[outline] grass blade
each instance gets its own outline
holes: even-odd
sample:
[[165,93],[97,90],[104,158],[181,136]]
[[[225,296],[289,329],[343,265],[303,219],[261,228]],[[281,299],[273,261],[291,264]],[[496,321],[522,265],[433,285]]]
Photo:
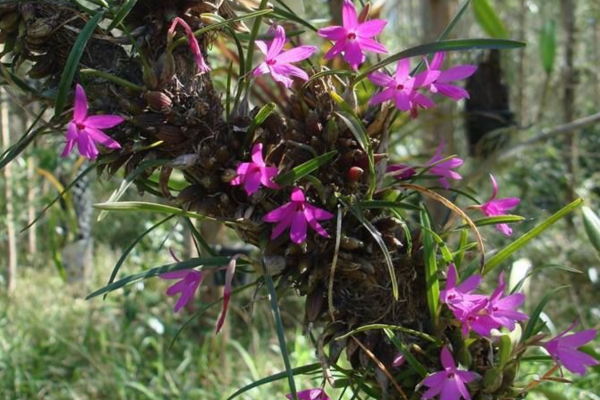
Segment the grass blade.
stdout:
[[91,37],[98,24],[105,13],[104,9],[95,14],[86,24],[79,34],[68,57],[67,61],[63,70],[56,100],[54,105],[55,107],[55,117],[59,117],[63,111],[72,83],[80,61],[88,41]]
[[[266,384],[274,382],[288,377],[288,371],[284,371],[279,373],[278,373],[254,382],[238,390],[227,398],[226,400],[231,400],[249,391],[250,390]],[[299,375],[308,374],[318,370],[322,367],[320,363],[311,364],[291,369],[292,375]]]
[[492,257],[486,263],[483,271],[483,275],[487,274],[518,250],[526,245],[530,241],[539,235],[559,220],[571,212],[582,204],[583,200],[580,198],[560,210],[540,224],[507,246]]
[[278,185],[285,186],[290,185],[297,181],[303,177],[308,175],[319,168],[333,158],[337,154],[336,150],[323,154],[304,163],[281,175],[276,178],[275,181]]
[[[170,162],[172,160],[164,159],[159,159],[155,160],[151,160],[145,161],[139,164],[137,168],[130,172],[127,176],[121,183],[118,189],[114,191],[106,202],[107,203],[113,203],[119,200],[134,181],[140,175],[148,169],[155,167],[162,166]],[[106,210],[102,210],[98,216],[97,221],[101,221],[108,213]]]
[[[293,370],[292,370],[287,349],[284,329],[280,314],[276,290],[271,276],[266,272],[264,276],[269,295],[270,303],[275,323],[280,349],[286,370],[286,376],[287,376],[291,394],[293,400],[298,400],[295,383]],[[267,271],[266,267],[263,269]]]
[[438,274],[438,267],[436,257],[436,247],[431,232],[431,225],[429,216],[426,210],[422,210],[420,214],[420,219],[421,225],[426,229],[422,229],[425,270],[427,300],[434,330],[437,330],[438,322],[439,298],[440,292]]
[[557,292],[569,286],[562,286],[552,290],[546,294],[538,304],[535,309],[531,315],[522,337],[522,341],[524,342],[532,336],[536,334],[535,329],[538,324],[539,319],[542,312],[547,303],[555,297]]
[[370,74],[376,71],[402,59],[430,54],[442,51],[446,52],[453,51],[459,51],[481,49],[512,49],[525,47],[525,43],[516,41],[500,39],[454,39],[452,40],[446,40],[419,45],[402,51],[391,56],[367,69],[355,78],[353,82],[354,86]]
[[120,257],[112,271],[108,281],[106,285],[113,283],[122,265],[128,256],[138,243],[155,229],[167,222],[174,217],[174,214],[163,219],[157,223],[152,226],[136,238],[125,250]]
[[116,212],[142,212],[159,213],[180,216],[203,220],[209,220],[223,223],[230,222],[227,220],[217,219],[171,206],[155,203],[131,201],[124,201],[126,202],[102,203],[94,204],[94,208]]
[[[186,261],[163,265],[163,266],[153,268],[146,271],[131,275],[105,286],[93,292],[86,297],[86,300],[114,291],[123,287],[134,283],[138,281],[154,277],[167,272],[189,269],[201,266],[206,267],[218,267],[226,264],[230,261],[230,257],[224,257],[193,258]],[[244,266],[246,263],[242,262],[237,263]]]

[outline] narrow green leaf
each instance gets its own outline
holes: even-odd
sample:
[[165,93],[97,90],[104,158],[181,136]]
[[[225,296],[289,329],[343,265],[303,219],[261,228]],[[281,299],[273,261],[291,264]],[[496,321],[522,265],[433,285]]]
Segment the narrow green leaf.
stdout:
[[391,283],[393,296],[395,300],[398,300],[399,296],[398,284],[392,259],[388,249],[380,233],[369,221],[365,219],[358,203],[352,203],[343,199],[344,198],[338,197],[339,201],[349,210],[350,210],[360,223],[364,226],[374,239],[380,248],[381,250],[387,265]]
[[[139,176],[143,173],[148,169],[160,166],[164,166],[172,160],[164,159],[157,159],[155,160],[151,160],[145,161],[139,164],[137,168],[130,172],[127,176],[121,183],[118,189],[114,191],[106,202],[107,203],[114,203],[119,200],[134,181]],[[99,214],[97,221],[101,221],[107,214],[107,210],[102,210]]]
[[421,224],[425,229],[422,230],[425,269],[426,287],[427,299],[433,326],[437,328],[438,324],[439,296],[440,292],[438,274],[438,267],[436,257],[436,250],[434,240],[431,234],[431,225],[429,216],[426,210],[422,210],[420,214],[420,220]]
[[50,202],[44,208],[36,217],[33,221],[32,221],[25,227],[21,231],[21,233],[27,230],[43,217],[47,210],[51,207],[58,201],[78,182],[89,173],[97,167],[93,164],[80,173],[76,178],[65,187],[63,191]]
[[311,76],[310,76],[309,80],[304,83],[302,87],[302,91],[309,87],[311,83],[320,78],[331,75],[342,76],[347,76],[354,75],[354,73],[350,71],[344,70],[325,70],[327,71],[322,71]]
[[337,150],[336,150],[323,154],[304,163],[283,174],[279,175],[274,181],[278,184],[282,186],[290,185],[302,178],[310,174],[314,171],[318,169],[329,161],[337,154]]
[[318,29],[307,21],[288,11],[278,7],[274,7],[274,14],[281,17],[286,20],[290,20],[298,23],[316,32]]
[[[217,267],[225,265],[230,261],[230,257],[208,257],[204,258],[194,258],[181,262],[168,264],[150,269],[146,271],[128,276],[103,287],[93,292],[86,297],[87,300],[116,290],[139,281],[154,277],[167,272],[189,269],[201,266],[205,267]],[[237,263],[241,265],[246,265],[246,263],[242,261]]]
[[[247,61],[247,69],[245,72],[244,76],[250,73],[252,69],[253,61],[253,56],[255,48],[255,42],[259,32],[263,17],[262,15],[258,15],[255,20],[251,32],[248,46],[246,59]],[[261,0],[257,11],[265,11],[267,8],[268,0]],[[246,92],[247,94],[250,87],[251,78],[248,75],[246,78]]]
[[368,200],[372,199],[376,186],[376,175],[374,157],[370,139],[368,136],[367,131],[362,122],[354,112],[340,111],[335,113],[346,125],[348,127],[367,155],[368,161],[369,177],[368,181],[369,183],[369,187],[365,195],[365,199]]
[[[278,373],[254,382],[238,390],[227,398],[227,400],[231,400],[253,389],[269,383],[275,382],[279,380],[285,379],[288,375],[288,371],[285,371]],[[321,369],[321,363],[314,363],[307,365],[303,366],[294,368],[290,371],[295,375],[301,375],[308,374]]]
[[187,211],[174,207],[166,205],[154,203],[131,201],[124,201],[126,202],[106,203],[102,203],[94,204],[94,208],[110,211],[119,212],[142,212],[159,213],[180,216],[203,220],[208,220],[225,223],[231,220],[216,219],[193,212]]
[[[209,254],[214,257],[218,256],[217,252],[215,252],[202,236],[189,217],[184,219],[193,237],[199,246],[205,251]],[[200,254],[200,249],[197,248],[197,249]]]
[[379,330],[388,329],[392,331],[396,330],[404,333],[410,335],[421,338],[440,346],[444,343],[442,341],[432,336],[425,333],[400,326],[393,325],[379,324],[373,324],[369,325],[365,325],[351,331],[341,336],[336,337],[335,340],[342,340],[349,337],[357,334],[363,332],[371,330]]
[[[270,9],[259,9],[259,10],[239,16],[233,18],[225,19],[216,14],[210,13],[206,13],[200,14],[201,18],[213,19],[219,21],[219,22],[206,26],[194,32],[194,36],[198,37],[203,34],[207,33],[213,30],[221,28],[226,26],[230,26],[233,22],[240,21],[253,18],[261,18],[266,15],[274,12]],[[173,49],[182,44],[187,43],[187,37],[183,37],[173,42],[170,49]]]
[[455,51],[473,50],[478,49],[512,49],[524,47],[525,43],[516,41],[500,39],[454,39],[428,43],[419,45],[402,51],[391,56],[367,69],[355,78],[353,82],[354,87],[359,82],[366,78],[370,74],[402,59],[430,54],[442,51],[446,52]]
[[485,32],[491,37],[495,39],[507,39],[509,36],[507,29],[487,0],[473,0],[473,7],[475,18]]
[[442,33],[438,39],[438,41],[446,39],[448,36],[452,31],[461,18],[464,13],[468,8],[470,4],[471,0],[466,0],[453,18],[452,20]]
[[[500,216],[486,217],[472,220],[476,226],[480,226],[493,225],[504,223],[512,223],[521,222],[525,220],[525,218],[521,216],[513,215],[498,215]],[[470,225],[464,224],[454,229],[458,230],[469,226]]]
[[424,379],[428,374],[427,370],[412,354],[406,347],[395,335],[390,329],[385,328],[384,331],[392,343],[397,349],[404,357],[410,366]]
[[138,0],[126,0],[123,4],[119,9],[112,21],[107,30],[110,31],[120,24],[127,16],[136,4]]
[[463,262],[466,251],[476,247],[478,243],[468,243],[468,229],[461,229],[460,241],[458,250],[453,254],[454,263],[457,270],[460,270]]
[[534,335],[537,334],[536,329],[541,314],[544,308],[550,300],[556,297],[556,293],[561,290],[569,286],[561,286],[550,291],[546,294],[538,304],[531,315],[528,322],[523,334],[522,338],[522,342],[524,342]]
[[108,281],[107,286],[113,283],[121,267],[128,256],[135,247],[140,241],[154,230],[174,217],[174,214],[163,219],[157,223],[152,226],[140,235],[125,249],[112,271]]
[[40,120],[47,108],[48,107],[44,107],[40,113],[33,122],[22,137],[20,138],[18,142],[8,148],[2,155],[0,159],[0,171],[9,163],[13,160],[27,148],[44,129],[42,127],[34,130],[34,128]]
[[542,27],[540,41],[540,53],[542,65],[547,74],[551,74],[553,70],[556,56],[557,44],[557,25],[555,20],[545,20]]
[[490,258],[485,265],[483,272],[483,275],[485,275],[495,268],[517,251],[527,244],[530,241],[539,235],[555,223],[581,205],[583,201],[582,199],[578,199],[565,207],[525,234],[510,244]]
[[509,335],[504,334],[500,336],[499,351],[500,368],[504,368],[504,367],[510,359],[510,356],[512,352],[512,344],[511,339]]
[[582,206],[582,213],[584,225],[585,230],[590,242],[594,247],[600,255],[600,218],[595,214],[593,210],[586,206]]
[[91,37],[98,24],[105,13],[105,9],[95,14],[86,24],[79,34],[72,48],[62,73],[61,80],[59,84],[58,92],[56,100],[54,104],[55,108],[55,117],[59,117],[64,109],[67,97],[70,91],[74,77],[76,73],[82,56],[88,41]]
[[297,400],[297,394],[294,377],[294,373],[289,358],[285,337],[285,330],[281,318],[276,290],[272,278],[268,272],[263,276],[264,277],[269,294],[270,304],[274,319],[277,334],[281,353],[285,366],[292,399]]
[[248,129],[246,140],[250,142],[256,129],[262,125],[266,120],[275,110],[276,106],[274,102],[269,102],[261,108],[252,121]]
[[361,208],[368,209],[403,209],[415,211],[419,211],[423,209],[418,206],[409,203],[405,203],[398,201],[374,200],[365,200],[360,202]]

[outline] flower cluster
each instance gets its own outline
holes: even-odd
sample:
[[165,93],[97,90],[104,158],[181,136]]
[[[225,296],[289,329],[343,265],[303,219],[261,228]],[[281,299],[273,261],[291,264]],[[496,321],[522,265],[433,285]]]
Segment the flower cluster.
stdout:
[[454,265],[449,265],[446,288],[440,292],[440,300],[450,308],[457,320],[461,323],[464,337],[471,330],[482,336],[490,336],[492,330],[504,327],[511,331],[514,330],[516,322],[525,320],[529,317],[516,309],[522,305],[526,297],[520,293],[503,296],[506,285],[502,274],[500,278],[499,284],[490,297],[473,293],[483,278],[479,275],[473,275],[457,287],[457,272]]
[[[517,310],[525,302],[525,294],[517,293],[504,296],[506,284],[501,273],[498,286],[490,296],[474,293],[482,281],[482,276],[478,274],[472,275],[459,284],[457,271],[454,265],[450,264],[448,268],[446,286],[440,293],[440,301],[446,305],[461,326],[462,334],[466,337],[471,332],[484,337],[491,337],[492,331],[505,328],[509,331],[513,331],[517,323],[526,320],[529,316]],[[576,349],[590,342],[596,335],[596,330],[591,329],[573,334],[567,335],[577,325],[575,324],[551,340],[537,343],[550,354],[559,367],[563,366],[573,373],[585,374],[586,366],[598,365],[598,360]],[[429,399],[444,392],[444,398],[455,400],[462,398],[469,400],[470,396],[465,384],[477,378],[475,373],[457,370],[449,350],[445,346],[442,351],[442,364],[444,370],[428,376],[422,384],[430,388],[421,399]]]

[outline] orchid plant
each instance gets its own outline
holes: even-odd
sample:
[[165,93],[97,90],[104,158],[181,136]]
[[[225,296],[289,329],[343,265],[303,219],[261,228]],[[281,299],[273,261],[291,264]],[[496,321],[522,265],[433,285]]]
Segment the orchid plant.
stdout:
[[[168,296],[178,296],[173,311],[178,312],[194,300],[204,277],[216,270],[225,270],[225,286],[221,313],[216,323],[216,334],[222,330],[234,292],[233,279],[239,259],[260,273],[253,286],[267,289],[284,361],[292,400],[329,400],[324,383],[346,385],[362,398],[515,399],[524,397],[529,387],[516,372],[526,353],[545,350],[554,364],[580,374],[598,361],[578,349],[596,337],[593,328],[570,334],[573,326],[552,339],[543,333],[539,315],[524,314],[525,293],[509,292],[502,271],[490,291],[484,278],[531,238],[527,235],[487,260],[481,226],[493,224],[505,236],[513,234],[509,224],[520,219],[506,213],[519,206],[519,198],[497,198],[499,186],[491,174],[492,196],[481,205],[461,191],[463,159],[451,154],[445,157],[443,140],[424,165],[394,163],[389,141],[399,114],[418,119],[420,110],[433,109],[440,97],[458,102],[470,96],[460,83],[477,72],[474,65],[443,66],[449,52],[477,47],[514,48],[522,44],[506,40],[473,39],[468,43],[442,40],[392,55],[375,64],[368,56],[389,53],[377,38],[389,23],[383,19],[369,19],[369,5],[359,15],[352,0],[343,0],[341,24],[315,29],[314,45],[303,45],[290,30],[283,11],[262,1],[259,9],[233,20],[211,2],[152,2],[152,7],[133,1],[127,14],[103,9],[81,29],[80,42],[100,40],[92,34],[107,10],[113,20],[109,27],[131,26],[146,34],[132,46],[139,57],[130,57],[117,39],[108,42],[116,56],[125,55],[115,71],[91,71],[69,57],[69,66],[112,83],[111,90],[123,97],[94,103],[94,115],[89,116],[87,98],[82,85],[75,84],[72,119],[64,119],[59,100],[69,93],[74,77],[68,74],[57,95],[57,117],[66,135],[65,156],[77,144],[80,154],[115,171],[125,165],[127,179],[162,197],[171,205],[137,206],[217,222],[233,228],[245,242],[259,249],[249,256],[220,256],[201,238],[202,251],[212,256],[180,261],[115,281],[116,269],[108,285],[89,295],[95,297],[152,276],[178,281],[165,290]],[[306,330],[323,328],[316,346],[324,378],[321,387],[296,389],[277,302],[279,291],[292,286],[307,299]],[[213,71],[227,69],[217,57],[208,68],[208,48],[223,27],[240,52],[222,51],[230,60],[227,92],[222,97],[211,78]],[[428,200],[447,208],[454,218],[440,220],[428,210]],[[118,191],[102,208],[113,211],[128,210]],[[274,86],[282,93],[281,102],[261,104],[262,94]],[[170,182],[172,170],[180,169],[187,186],[177,190]],[[59,6],[42,0],[18,8],[35,16],[41,6]],[[326,63],[340,54],[350,69],[331,70]],[[238,32],[240,20],[254,18],[252,33]],[[317,36],[334,42],[332,47],[321,55]],[[355,102],[354,90],[367,90],[368,101]],[[553,215],[552,222],[577,207],[578,201]],[[85,85],[89,93],[103,94],[91,80]],[[482,211],[486,218],[473,221],[468,210]],[[377,88],[360,88],[357,84],[367,77]],[[260,39],[263,21],[269,14],[269,26]],[[235,62],[239,65],[238,82],[232,76]],[[177,27],[183,27],[186,36],[177,39]],[[345,377],[336,383],[331,369]],[[263,54],[255,64],[254,47]],[[147,178],[160,169],[154,182]],[[340,366],[343,349],[347,360]],[[101,154],[95,143],[106,148]],[[386,67],[396,67],[393,76]]]

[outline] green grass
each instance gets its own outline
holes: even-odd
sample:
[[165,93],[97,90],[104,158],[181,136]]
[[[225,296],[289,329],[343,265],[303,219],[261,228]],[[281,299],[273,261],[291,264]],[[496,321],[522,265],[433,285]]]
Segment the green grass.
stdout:
[[[256,306],[251,320],[242,308],[249,304],[249,298],[233,298],[228,322],[231,338],[225,343],[223,336],[214,337],[215,320],[219,309],[192,323],[170,350],[172,337],[189,316],[172,314],[173,300],[163,294],[168,284],[156,279],[109,296],[105,301],[98,299],[87,301],[74,296],[72,287],[64,283],[51,267],[42,269],[22,268],[16,296],[11,299],[0,297],[0,398],[5,399],[191,399],[222,400],[239,388],[259,379],[284,370],[267,302],[261,300]],[[301,333],[292,315],[301,315],[299,311],[282,315],[290,331],[288,336],[291,361],[294,367],[316,362],[310,342]],[[240,399],[284,399],[288,390],[286,381],[282,380],[248,392]],[[321,373],[297,378],[298,389],[320,386]],[[95,287],[99,287],[108,275],[110,262],[106,260],[96,273]],[[300,304],[291,304],[299,310]]]

